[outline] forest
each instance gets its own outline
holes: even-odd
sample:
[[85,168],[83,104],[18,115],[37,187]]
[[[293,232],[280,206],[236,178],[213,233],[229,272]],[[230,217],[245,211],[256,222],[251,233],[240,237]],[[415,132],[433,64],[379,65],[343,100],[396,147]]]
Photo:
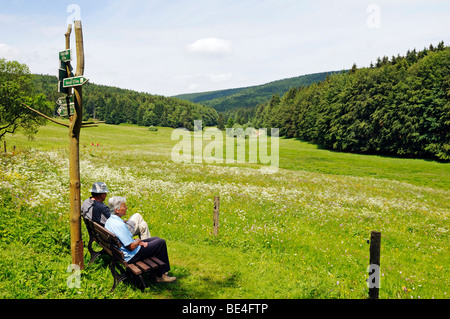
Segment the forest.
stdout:
[[[355,64],[347,71],[316,74],[311,83],[293,87],[285,93],[274,93],[268,102],[250,103],[257,92],[271,90],[270,85],[251,89],[246,107],[232,108],[219,113],[222,109],[177,98],[154,95],[113,87],[87,83],[83,90],[83,116],[85,120],[92,118],[111,124],[129,123],[145,126],[184,127],[193,131],[194,120],[202,120],[204,126],[217,126],[221,129],[238,125],[244,125],[256,128],[279,128],[280,136],[294,138],[313,143],[330,150],[358,153],[423,158],[445,161],[450,161],[450,49],[441,42],[436,46],[431,45],[421,51],[409,50],[405,55],[379,58],[368,67],[358,68]],[[42,98],[47,99],[56,116],[56,100],[61,94],[57,92],[57,77],[47,75],[33,75],[31,86],[34,92],[39,93],[34,99],[43,105]],[[13,70],[23,70],[27,76],[27,67],[16,62],[8,63],[2,59],[5,69],[1,78],[6,81],[0,87],[10,93],[1,94],[6,108],[1,123],[7,122],[7,115],[16,116],[7,110],[9,104],[18,107],[20,103],[9,103],[14,83],[8,80],[7,65],[14,66]],[[225,93],[219,100],[227,99],[226,93],[245,100],[244,90]],[[213,97],[220,97],[221,92],[214,92]],[[322,81],[315,77],[325,75]],[[21,92],[14,95],[20,100]],[[30,131],[36,131],[32,124]],[[30,91],[24,86],[24,91]]]
[[[212,126],[217,124],[218,114],[213,108],[177,98],[161,96],[108,86],[100,85],[89,82],[83,86],[83,119],[86,120],[93,118],[111,124],[129,123],[143,126],[184,127],[190,130],[193,130],[194,119],[202,119],[203,125]],[[45,94],[49,101],[56,101],[61,94],[57,92],[57,80],[56,76],[44,75],[34,75],[34,87],[37,92]],[[56,113],[56,103],[55,105],[55,115]]]
[[215,91],[198,93],[184,94],[175,96],[175,97],[197,103],[212,107],[219,112],[223,112],[227,117],[231,114],[235,113],[239,110],[251,108],[269,101],[273,94],[285,94],[291,87],[306,86],[316,82],[323,81],[327,75],[338,73],[337,71],[331,71],[329,72],[324,72],[304,75],[270,82],[265,84],[247,87],[230,89]]
[[398,56],[378,58],[370,67],[358,68],[355,64],[349,71],[329,76],[323,81],[307,86],[292,88],[281,97],[275,93],[269,103],[262,104],[252,111],[254,115],[250,120],[253,126],[268,128],[276,127],[280,129],[280,136],[296,138],[318,144],[322,147],[333,150],[359,153],[428,158],[446,161],[450,160],[450,47],[445,47],[442,41],[435,47],[431,45],[421,51],[409,50],[405,56]]

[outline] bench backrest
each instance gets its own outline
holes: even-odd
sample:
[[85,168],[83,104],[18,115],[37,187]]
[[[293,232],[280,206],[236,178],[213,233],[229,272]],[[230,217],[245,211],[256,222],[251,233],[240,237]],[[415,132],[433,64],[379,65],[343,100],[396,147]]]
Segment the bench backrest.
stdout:
[[124,258],[123,252],[118,248],[122,245],[118,238],[111,232],[106,229],[99,224],[93,221],[88,218],[84,218],[85,223],[89,234],[93,240],[94,240],[110,255],[114,258],[118,259],[125,267],[127,264]]

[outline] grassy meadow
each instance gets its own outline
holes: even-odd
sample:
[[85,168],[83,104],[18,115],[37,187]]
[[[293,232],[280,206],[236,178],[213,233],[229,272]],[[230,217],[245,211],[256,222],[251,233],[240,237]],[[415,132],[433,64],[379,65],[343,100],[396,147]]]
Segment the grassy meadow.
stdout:
[[[106,182],[113,195],[126,196],[128,207],[127,216],[140,212],[148,222],[151,234],[167,240],[172,274],[179,279],[173,284],[158,284],[150,280],[149,287],[143,293],[135,286],[126,281],[118,286],[113,294],[109,293],[113,280],[108,266],[108,257],[103,257],[82,271],[79,288],[69,288],[67,282],[71,275],[67,270],[70,263],[68,146],[68,133],[66,128],[50,123],[40,129],[33,142],[21,135],[7,136],[8,153],[0,155],[0,298],[314,298],[364,299],[368,296],[367,284],[369,260],[369,240],[372,229],[382,232],[381,251],[381,279],[380,298],[411,299],[449,298],[450,274],[449,234],[450,188],[450,165],[431,161],[331,152],[297,140],[280,139],[280,168],[276,174],[262,174],[258,164],[176,164],[171,159],[171,150],[177,142],[170,140],[172,129],[160,128],[156,133],[134,125],[105,125],[82,129],[80,147],[81,192],[83,199],[88,197],[91,185],[98,181]],[[212,235],[213,196],[220,196],[220,225],[218,238]],[[88,241],[86,229],[83,223],[83,237],[86,247]],[[89,260],[89,253],[85,247],[85,266]]]

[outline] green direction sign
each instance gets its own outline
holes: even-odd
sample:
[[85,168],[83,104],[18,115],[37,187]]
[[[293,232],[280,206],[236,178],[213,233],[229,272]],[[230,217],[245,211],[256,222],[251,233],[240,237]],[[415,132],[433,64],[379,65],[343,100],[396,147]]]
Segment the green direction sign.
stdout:
[[[56,102],[59,106],[57,113],[61,116],[68,116],[67,101],[66,97],[60,97]],[[74,114],[75,110],[74,96],[69,96],[69,102],[70,114]]]
[[[60,106],[66,106],[67,104],[67,102],[66,97],[61,97],[55,102]],[[74,96],[70,96],[69,99],[69,103],[72,104],[74,103]]]
[[89,81],[88,79],[83,77],[84,76],[79,76],[77,77],[67,78],[63,80],[63,86],[64,88],[71,87],[79,86],[84,84]]
[[[68,116],[68,110],[66,105],[62,105],[58,108],[57,113],[61,116]],[[71,103],[70,106],[70,114],[74,115],[75,111],[74,103]]]
[[59,60],[63,62],[67,62],[72,60],[72,53],[71,49],[66,49],[68,50],[60,51],[59,54]]

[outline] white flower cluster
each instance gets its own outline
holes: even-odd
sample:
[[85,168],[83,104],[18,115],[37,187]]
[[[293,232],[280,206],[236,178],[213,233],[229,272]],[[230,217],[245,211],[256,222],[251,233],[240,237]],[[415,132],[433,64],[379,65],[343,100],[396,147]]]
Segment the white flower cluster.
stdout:
[[61,208],[65,207],[65,202],[64,197],[68,192],[68,173],[66,168],[69,162],[56,152],[42,152],[34,151],[32,152],[20,153],[9,159],[3,161],[3,166],[0,172],[0,187],[10,190],[13,195],[18,199],[26,202],[32,207],[48,203],[52,203],[52,207]]
[[[93,182],[104,181],[113,194],[126,196],[130,194],[145,194],[149,196],[154,193],[162,193],[175,199],[183,198],[188,194],[207,197],[218,195],[225,200],[232,200],[237,197],[244,197],[256,203],[270,203],[287,207],[292,210],[307,210],[311,215],[323,212],[345,216],[349,214],[371,215],[382,214],[393,210],[403,213],[417,213],[438,215],[448,219],[449,211],[448,207],[439,207],[433,198],[449,198],[450,192],[445,190],[416,186],[407,183],[366,177],[339,176],[303,171],[295,171],[279,169],[276,174],[267,175],[261,174],[260,169],[248,165],[238,166],[195,164],[178,164],[170,162],[152,162],[138,161],[129,166],[110,167],[105,163],[92,158],[80,160],[82,197],[86,197]],[[58,206],[63,206],[68,194],[68,164],[67,155],[56,152],[36,152],[18,154],[10,161],[5,163],[0,182],[1,187],[13,189],[17,196],[26,196],[31,206],[39,205],[52,200]]]

